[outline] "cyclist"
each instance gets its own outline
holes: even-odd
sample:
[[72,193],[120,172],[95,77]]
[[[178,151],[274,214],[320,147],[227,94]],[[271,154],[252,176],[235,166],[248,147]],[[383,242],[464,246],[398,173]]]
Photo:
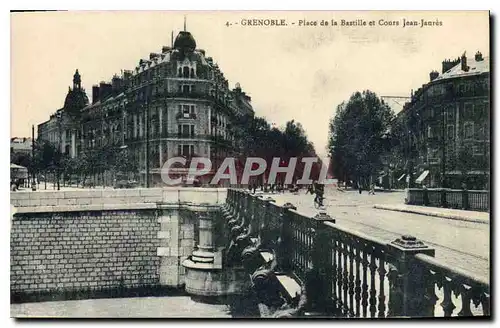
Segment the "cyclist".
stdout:
[[324,192],[324,185],[319,182],[315,182],[314,187],[314,192],[316,195],[314,201],[315,202],[320,206],[323,206]]

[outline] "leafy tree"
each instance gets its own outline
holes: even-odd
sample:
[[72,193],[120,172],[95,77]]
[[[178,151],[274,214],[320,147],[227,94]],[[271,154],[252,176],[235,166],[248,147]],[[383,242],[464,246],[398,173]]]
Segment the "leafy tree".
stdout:
[[375,93],[368,90],[361,92],[357,92],[352,95],[347,103],[338,104],[335,117],[330,122],[328,143],[330,156],[334,162],[334,173],[346,181],[353,180],[358,182],[366,187],[369,182],[369,178],[381,169],[381,157],[391,147],[390,124],[393,118],[393,113],[390,108],[379,99]]
[[[302,157],[312,156],[317,157],[312,142],[309,142],[306,134],[301,124],[292,120],[286,123],[283,130],[271,126],[266,119],[260,117],[246,116],[241,116],[234,126],[235,136],[240,142],[239,146],[241,155],[240,162],[244,163],[247,157],[259,157],[265,159],[267,164],[267,170],[264,174],[268,175],[274,157],[279,157],[282,161],[281,165],[287,165],[291,157],[298,157],[297,165],[294,176],[294,180],[301,178],[303,170]],[[313,167],[313,175],[318,175],[317,165]]]

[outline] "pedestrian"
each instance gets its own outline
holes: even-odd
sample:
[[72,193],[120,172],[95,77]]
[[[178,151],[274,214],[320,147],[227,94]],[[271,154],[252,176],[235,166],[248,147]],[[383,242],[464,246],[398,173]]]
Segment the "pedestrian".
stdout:
[[358,183],[359,194],[362,194],[362,187],[360,183]]
[[371,195],[375,195],[375,188],[374,184],[371,184],[371,186],[369,194]]

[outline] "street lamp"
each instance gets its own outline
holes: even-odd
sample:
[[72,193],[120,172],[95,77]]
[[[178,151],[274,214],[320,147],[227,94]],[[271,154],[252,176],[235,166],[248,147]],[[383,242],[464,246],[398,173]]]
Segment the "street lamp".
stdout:
[[35,155],[34,148],[35,150],[34,137],[34,125],[32,125],[32,157],[31,161],[32,179],[32,186],[31,184],[32,191],[36,191],[35,171]]
[[57,122],[58,126],[59,142],[58,146],[59,150],[59,154],[56,150],[56,155],[58,159],[58,162],[56,168],[57,189],[58,190],[60,190],[59,173],[60,175],[59,168],[61,158],[62,150],[61,151],[62,145],[62,133],[61,128],[62,124],[61,122],[62,116],[62,112],[58,111],[56,114]]
[[146,170],[145,174],[146,180],[146,188],[149,188],[149,137],[149,105],[147,97],[145,103],[146,108],[145,115],[145,124],[146,144],[146,154],[145,158],[146,162]]

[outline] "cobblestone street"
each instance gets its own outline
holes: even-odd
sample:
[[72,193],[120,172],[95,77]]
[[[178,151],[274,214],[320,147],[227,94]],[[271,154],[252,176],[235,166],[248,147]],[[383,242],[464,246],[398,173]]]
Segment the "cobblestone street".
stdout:
[[[342,192],[335,189],[327,189],[325,192],[327,213],[337,220],[337,224],[385,240],[390,241],[405,234],[413,235],[436,249],[436,257],[443,260],[452,265],[489,278],[490,263],[489,258],[490,247],[489,224],[470,222],[466,222],[430,216],[377,209],[373,208],[373,204],[404,204],[405,193],[401,191],[389,192],[380,192],[370,196],[365,190],[361,195],[356,191],[346,191]],[[313,207],[313,195],[305,195],[305,191],[301,191],[298,196],[290,193],[269,195],[280,204],[289,202],[297,206],[299,212],[308,215],[315,215],[318,211]]]

